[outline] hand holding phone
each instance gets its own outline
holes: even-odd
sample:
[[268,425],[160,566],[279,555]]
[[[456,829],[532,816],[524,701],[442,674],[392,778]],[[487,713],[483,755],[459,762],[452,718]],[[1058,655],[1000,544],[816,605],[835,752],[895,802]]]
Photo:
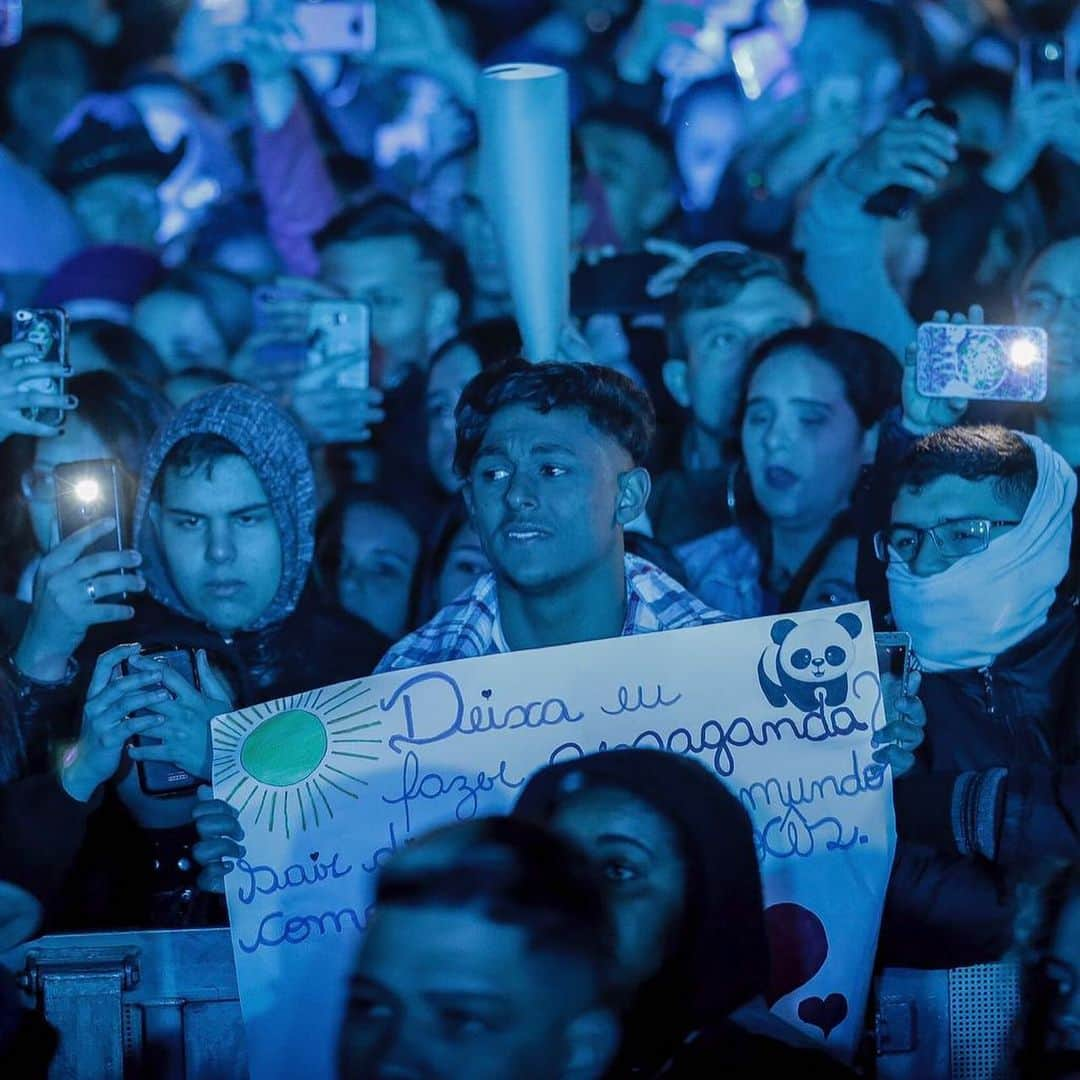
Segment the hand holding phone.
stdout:
[[212,765],[210,723],[213,717],[233,710],[232,693],[210,666],[205,651],[176,648],[132,657],[128,662],[133,671],[157,672],[161,684],[168,693],[167,699],[153,706],[153,711],[162,718],[162,724],[129,749],[129,756],[139,764],[140,783],[147,794],[159,796],[190,794],[198,787],[200,780],[209,778]]
[[915,763],[915,752],[925,737],[926,713],[917,695],[921,684],[921,677],[911,646],[910,634],[905,633],[874,633],[881,679],[884,726],[875,731],[871,744],[877,748],[872,755],[878,764],[891,766],[894,780],[911,769]]
[[309,368],[337,365],[335,380],[337,386],[358,389],[366,388],[370,383],[371,315],[369,306],[362,301],[344,300],[315,300],[310,305],[307,332]]
[[373,387],[354,387],[340,384],[338,380],[353,367],[353,359],[347,355],[335,361],[311,369],[295,381],[290,400],[290,405],[311,444],[317,446],[339,443],[365,443],[371,438],[371,429],[385,419],[382,391]]
[[[866,212],[877,216],[902,217],[910,213],[923,198],[930,196],[947,176],[958,156],[955,132],[959,119],[953,110],[927,102],[906,116],[894,118],[865,144],[870,148],[870,191],[863,207]],[[876,176],[873,162],[876,155]]]
[[1061,37],[1042,35],[1031,35],[1023,38],[1020,43],[1019,64],[1017,70],[1018,85],[1024,89],[1029,89],[1037,84],[1047,82],[1076,85],[1078,60],[1072,39],[1068,35]]
[[[38,347],[25,341],[0,346],[0,443],[14,433],[38,437],[48,437],[60,434],[64,416],[78,405],[77,399],[63,391],[63,381],[71,370],[63,364],[55,362],[40,363]],[[40,389],[50,383],[52,389]]]
[[151,673],[122,671],[125,664],[140,648],[134,644],[124,644],[109,650],[98,657],[89,685],[83,711],[79,739],[62,755],[59,772],[62,785],[69,795],[79,801],[88,802],[99,786],[109,780],[120,767],[124,746],[131,737],[160,725],[162,718],[144,711],[163,700],[166,693]]
[[[55,396],[61,400],[64,395],[64,376],[68,367],[68,315],[61,309],[17,309],[12,318],[12,342],[28,346],[16,354],[9,354],[16,368],[34,368],[34,378],[22,381],[22,389],[38,394]],[[56,427],[63,423],[64,407],[50,408],[32,405],[23,412],[28,420]],[[45,374],[45,369],[55,372],[58,366],[60,371],[60,376]]]
[[931,322],[920,325],[917,332],[915,365],[916,389],[923,397],[1026,402],[1040,402],[1047,396],[1048,342],[1046,331],[1039,327],[996,325],[977,325]]
[[107,517],[84,526],[61,541],[42,558],[34,582],[34,599],[27,625],[14,656],[15,663],[19,670],[41,682],[57,682],[65,677],[69,658],[81,644],[92,625],[130,620],[135,610],[126,603],[115,603],[116,598],[145,590],[145,580],[137,570],[142,556],[133,550],[108,550],[85,554],[92,545],[115,535],[115,522]]

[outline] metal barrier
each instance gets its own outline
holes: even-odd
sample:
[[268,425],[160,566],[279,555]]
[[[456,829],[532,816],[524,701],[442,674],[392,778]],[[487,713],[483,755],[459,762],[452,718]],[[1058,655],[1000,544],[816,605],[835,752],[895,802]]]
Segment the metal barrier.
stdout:
[[[60,1047],[49,1080],[243,1080],[247,1076],[246,1051],[229,932],[217,929],[59,935],[33,940],[1,956],[0,963],[16,974],[28,1007],[37,1007],[61,1033]],[[875,982],[875,1027],[878,1080],[1004,1080],[1008,1075],[1010,1036],[1020,1007],[1019,968],[1001,963],[942,971],[886,969]]]
[[1002,1080],[1009,1076],[1012,1032],[1020,1009],[1020,970],[1014,963],[995,963],[948,970],[886,969],[875,982],[875,1031],[877,1047],[877,1075],[880,1080]]
[[60,1047],[49,1080],[128,1080],[145,1077],[157,1080],[243,1080],[247,1075],[246,1050],[229,933],[226,929],[208,930],[131,932],[49,936],[32,941],[0,956],[0,963],[16,974],[28,1007],[37,1007],[60,1032]]

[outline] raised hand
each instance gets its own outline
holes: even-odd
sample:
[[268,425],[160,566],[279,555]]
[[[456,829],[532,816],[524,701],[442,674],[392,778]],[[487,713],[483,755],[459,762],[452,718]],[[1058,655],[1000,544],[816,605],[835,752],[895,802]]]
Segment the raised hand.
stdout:
[[930,195],[947,175],[951,164],[957,160],[956,135],[953,129],[926,115],[914,116],[905,115],[892,118],[877,132],[864,141],[840,164],[837,174],[841,181],[864,198],[868,197],[893,185],[908,187],[924,195]]
[[319,446],[334,443],[359,443],[368,441],[371,436],[371,428],[384,420],[385,414],[382,408],[383,394],[378,388],[342,385],[338,380],[358,361],[356,356],[344,355],[304,373],[295,380],[289,404],[301,424],[310,443]]
[[26,363],[26,359],[38,355],[38,348],[30,342],[16,342],[0,347],[0,443],[15,433],[43,437],[55,436],[60,432],[60,427],[29,419],[23,412],[32,408],[66,410],[76,409],[79,401],[74,396],[31,389],[27,384],[45,379],[58,380],[70,374],[72,369],[58,363]]
[[233,707],[229,690],[208,663],[205,651],[200,650],[195,658],[201,689],[197,689],[179,673],[166,665],[142,656],[135,656],[129,663],[133,670],[155,676],[167,694],[152,707],[161,722],[155,729],[153,736],[162,743],[130,747],[129,756],[136,761],[162,761],[176,764],[192,775],[201,778],[209,778],[212,764],[210,722],[213,717],[230,711]]
[[[906,347],[904,358],[904,369],[901,387],[903,413],[902,426],[910,432],[921,437],[957,423],[968,408],[967,398],[937,398],[924,396],[917,390],[916,367],[917,345],[913,342]],[[958,325],[967,323],[980,324],[985,320],[982,306],[972,305],[967,316],[958,313],[951,315],[942,309],[934,313],[932,321],[942,323],[951,322]]]
[[23,636],[14,655],[15,664],[21,672],[40,682],[57,682],[65,676],[68,660],[94,625],[129,620],[135,611],[129,604],[105,602],[121,593],[137,593],[145,590],[145,580],[137,569],[143,559],[139,552],[130,550],[83,554],[95,541],[110,534],[116,528],[114,519],[104,519],[78,530],[51,549],[42,559],[35,578],[33,607]]
[[618,70],[621,77],[629,82],[642,83],[647,81],[655,64],[670,43],[678,40],[689,41],[705,27],[708,5],[700,0],[644,0],[617,58]]
[[80,801],[88,801],[100,785],[112,777],[119,768],[125,743],[134,735],[152,731],[162,724],[161,716],[130,717],[131,713],[159,704],[170,696],[155,672],[136,672],[120,675],[121,665],[138,654],[140,645],[125,644],[107,651],[98,658],[87,692],[79,738],[62,757],[60,768],[61,784],[70,796]]
[[913,671],[907,677],[907,693],[903,692],[903,682],[899,677],[889,674],[882,676],[882,688],[887,724],[873,736],[872,745],[879,748],[871,754],[877,763],[892,766],[894,780],[909,771],[915,765],[915,752],[924,740],[927,719],[924,707],[917,695],[921,682],[921,672]]
[[224,893],[224,875],[233,868],[234,860],[241,858],[246,854],[246,850],[240,843],[244,838],[244,832],[239,823],[237,810],[226,801],[213,799],[212,788],[203,785],[197,792],[198,802],[193,811],[193,819],[200,839],[192,848],[192,855],[201,868],[198,883],[201,890],[208,892]]

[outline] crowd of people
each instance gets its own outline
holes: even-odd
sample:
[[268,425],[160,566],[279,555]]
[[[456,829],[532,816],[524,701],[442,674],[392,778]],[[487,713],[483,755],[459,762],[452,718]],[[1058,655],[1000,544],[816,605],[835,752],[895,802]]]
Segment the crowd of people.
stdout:
[[[354,6],[375,32],[314,51],[296,47],[295,5],[281,0],[24,0],[22,29],[0,52],[0,583],[0,951],[39,933],[225,926],[224,881],[244,846],[237,814],[210,795],[210,719],[220,713],[377,671],[869,601],[877,630],[909,633],[918,669],[891,701],[874,757],[893,774],[898,839],[875,964],[944,969],[1020,957],[1025,995],[1013,1046],[1015,1076],[1080,1076],[1080,545],[1076,540],[1080,423],[1080,22],[1068,0],[382,0]],[[850,1073],[771,1015],[760,875],[746,810],[707,769],[671,754],[609,751],[535,773],[508,816],[454,825],[414,842],[386,866],[352,979],[340,1050],[341,1076],[597,1078]],[[529,357],[516,320],[508,251],[488,211],[478,149],[477,84],[483,66],[509,60],[553,64],[568,72],[571,110],[570,311],[555,357]],[[988,324],[1046,331],[1046,399],[1007,401],[930,396],[916,371],[919,327]],[[362,300],[370,313],[370,342],[336,354],[306,328],[314,304]],[[35,1076],[55,1045],[0,990],[0,1056]],[[80,528],[64,513],[72,464],[115,478],[115,513]],[[17,332],[17,310],[66,311],[62,348]],[[469,971],[471,994],[442,994],[433,972]],[[187,670],[146,659],[166,651],[192,658]],[[164,799],[150,775],[183,787]],[[853,1066],[873,1076],[872,1049]]]

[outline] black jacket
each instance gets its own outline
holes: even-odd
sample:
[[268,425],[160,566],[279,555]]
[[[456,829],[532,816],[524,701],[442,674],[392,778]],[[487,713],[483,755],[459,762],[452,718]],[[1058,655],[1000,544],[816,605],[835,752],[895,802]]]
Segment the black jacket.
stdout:
[[[927,829],[909,828],[898,808],[899,843],[884,914],[879,959],[885,963],[919,967],[950,967],[997,960],[1011,946],[1015,886],[1028,861],[1026,854],[1046,845],[1067,849],[1076,832],[1076,777],[1063,787],[1058,770],[1075,761],[1077,744],[1078,610],[1071,601],[1058,601],[1045,625],[984,669],[925,675],[920,693],[927,715],[926,735],[915,774],[898,782],[897,808],[910,807],[921,800],[902,797],[905,784],[917,790],[922,778],[946,777],[948,788],[958,772],[1007,768],[1014,781],[1000,809],[1001,840],[996,861],[940,851],[942,845],[927,844]],[[951,831],[951,799],[924,803],[920,815],[935,805],[940,832]],[[1073,811],[1058,800],[1071,788]]]
[[22,823],[20,835],[54,839],[33,846],[28,865],[9,853],[9,877],[26,883],[46,904],[46,929],[171,928],[223,924],[224,908],[194,888],[198,870],[189,851],[196,838],[193,825],[169,829],[141,829],[108,784],[89,805],[70,800],[50,773],[52,750],[58,742],[78,736],[84,693],[97,655],[121,641],[139,641],[147,650],[172,647],[205,648],[213,664],[224,671],[240,707],[369,674],[390,643],[363,621],[329,611],[306,598],[288,618],[259,632],[239,633],[230,641],[148,599],[142,599],[133,621],[97,628],[78,651],[78,675],[63,687],[44,687],[15,674],[18,717],[30,775],[4,789],[8,808],[20,802],[37,809]]
[[38,771],[49,766],[48,747],[56,741],[78,736],[82,702],[97,657],[107,649],[125,642],[139,642],[147,650],[181,647],[206,650],[211,663],[223,671],[233,690],[237,708],[370,674],[391,643],[366,622],[319,604],[309,587],[294,612],[280,622],[255,632],[240,632],[227,640],[205,626],[167,609],[147,596],[138,600],[133,620],[95,627],[76,653],[77,675],[63,686],[44,686],[27,678],[8,665],[18,702],[19,723],[29,755],[28,772]]

